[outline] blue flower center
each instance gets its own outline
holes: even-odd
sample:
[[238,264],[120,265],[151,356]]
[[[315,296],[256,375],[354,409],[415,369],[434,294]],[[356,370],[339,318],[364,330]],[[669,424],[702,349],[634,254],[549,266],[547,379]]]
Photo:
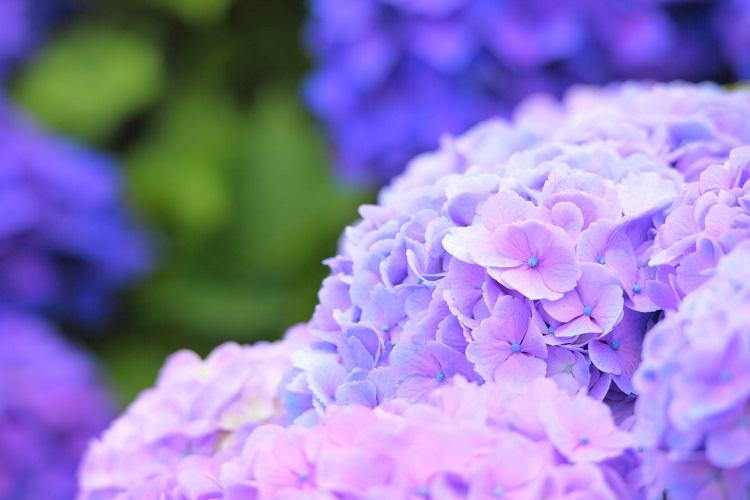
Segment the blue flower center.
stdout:
[[417,495],[425,497],[427,496],[429,492],[427,488],[423,486],[417,490]]
[[585,315],[591,315],[592,313],[592,308],[589,306],[585,306],[583,311]]
[[381,331],[385,333],[389,332],[390,328],[390,326],[388,325],[384,325],[381,327]]
[[517,353],[521,351],[521,347],[520,344],[516,343],[515,343],[511,345],[511,350],[515,353]]
[[572,373],[573,369],[571,365],[566,365],[564,369],[564,372],[569,374]]
[[642,287],[638,284],[637,283],[633,285],[632,289],[634,293],[639,293],[642,291]]
[[418,285],[422,284],[423,283],[423,279],[421,278],[417,278],[416,283]]
[[299,472],[298,475],[299,479],[303,481],[307,480],[309,477],[309,473],[306,471],[301,471],[303,472]]
[[620,346],[620,341],[618,340],[613,340],[610,345],[612,349],[617,350]]
[[532,268],[536,267],[539,263],[539,261],[537,257],[535,256],[533,256],[528,259],[528,266]]
[[504,494],[504,489],[501,487],[496,487],[493,491],[492,493],[493,497],[498,498],[502,497]]
[[555,331],[556,330],[554,326],[549,326],[548,328],[548,332],[549,334],[553,334]]
[[582,435],[580,438],[580,443],[584,445],[588,444],[589,442],[589,437],[586,435]]
[[605,259],[603,256],[599,258],[598,261],[599,264],[604,265],[605,263]]
[[443,372],[438,372],[435,376],[435,378],[439,381],[443,381],[445,378],[445,376]]
[[731,373],[727,370],[723,370],[720,375],[720,379],[722,382],[726,382],[730,380],[732,378]]

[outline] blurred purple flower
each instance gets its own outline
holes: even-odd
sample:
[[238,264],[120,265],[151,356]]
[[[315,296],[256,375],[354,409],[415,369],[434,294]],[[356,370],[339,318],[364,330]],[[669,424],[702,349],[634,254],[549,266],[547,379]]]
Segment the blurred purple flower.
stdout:
[[110,158],[39,130],[4,102],[0,106],[0,205],[6,215],[0,225],[0,306],[49,314],[61,319],[89,326],[101,321],[108,311],[112,294],[143,273],[148,266],[150,258],[144,235],[136,225],[123,199],[121,178],[115,162]]
[[102,383],[100,373],[92,360],[83,352],[68,344],[45,323],[33,317],[3,312],[0,316],[0,498],[38,498],[68,500],[75,495],[77,466],[89,440],[102,431],[114,416],[114,406],[112,398]]
[[[124,492],[132,492],[133,486],[151,482],[154,488],[181,480],[180,473],[185,457],[194,456],[209,458],[218,453],[222,457],[238,454],[249,432],[262,423],[284,421],[279,393],[282,378],[291,365],[290,357],[291,347],[283,343],[244,346],[228,343],[215,349],[204,361],[190,351],[180,351],[170,357],[161,371],[155,388],[143,392],[122,416],[96,441],[91,444],[81,466],[81,499],[108,498]],[[209,462],[201,461],[201,467],[210,466]]]
[[443,133],[458,134],[480,121],[495,116],[508,117],[516,104],[531,93],[544,92],[559,97],[569,86],[580,83],[595,84],[634,79],[664,81],[678,80],[730,82],[750,77],[750,53],[745,32],[750,9],[744,1],[695,2],[684,0],[665,2],[577,1],[561,3],[547,0],[492,0],[423,2],[386,0],[360,0],[355,7],[343,0],[311,0],[306,43],[317,65],[303,87],[308,107],[322,120],[333,146],[338,173],[349,181],[383,184],[400,172],[413,155],[436,148]]
[[723,491],[733,499],[734,492],[743,491],[743,496],[750,487],[750,454],[744,445],[750,437],[747,432],[747,410],[750,403],[750,378],[747,367],[750,362],[750,332],[748,314],[750,244],[745,241],[720,260],[713,277],[685,297],[678,310],[661,321],[646,335],[643,347],[643,362],[632,382],[641,395],[636,402],[636,438],[645,451],[652,478],[651,490],[655,492],[664,488],[677,498],[691,498],[694,493],[702,490],[714,492]]

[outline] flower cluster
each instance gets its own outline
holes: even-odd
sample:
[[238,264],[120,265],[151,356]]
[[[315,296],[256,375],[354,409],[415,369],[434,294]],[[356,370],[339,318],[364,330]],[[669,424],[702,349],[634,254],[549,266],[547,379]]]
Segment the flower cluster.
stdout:
[[101,384],[100,375],[89,357],[66,343],[44,323],[34,318],[4,312],[0,317],[0,498],[37,498],[66,500],[73,497],[76,491],[76,467],[89,439],[103,430],[114,414],[114,407],[107,391]]
[[[362,221],[346,230],[339,255],[328,261],[333,273],[324,281],[315,313],[309,324],[309,349],[295,357],[296,374],[287,407],[291,417],[310,419],[328,405],[358,403],[373,407],[394,396],[418,401],[456,374],[474,381],[511,380],[519,386],[539,377],[551,377],[572,393],[583,390],[620,408],[617,416],[627,419],[633,398],[632,375],[639,363],[642,338],[671,294],[673,265],[648,265],[654,251],[654,238],[683,186],[683,179],[705,163],[696,150],[724,162],[744,131],[734,119],[737,108],[720,105],[723,95],[715,87],[697,88],[676,85],[651,87],[626,86],[616,97],[612,88],[602,92],[601,99],[641,109],[647,102],[662,101],[663,116],[642,121],[636,112],[622,125],[634,142],[604,130],[586,141],[579,134],[601,110],[578,111],[580,99],[572,96],[570,113],[559,125],[556,140],[513,154],[513,148],[529,144],[526,132],[493,121],[448,144],[439,153],[421,158],[381,196],[381,205],[361,208]],[[678,142],[664,132],[680,123],[700,123],[709,131],[730,130],[727,134],[687,134]],[[747,93],[723,96],[750,111]],[[738,162],[744,150],[734,151],[732,162]],[[709,168],[706,177],[724,167]],[[430,164],[443,176],[431,174]]]
[[3,28],[0,32],[0,81],[4,80],[12,67],[29,55],[38,43],[51,19],[57,15],[59,10],[65,5],[66,1],[30,0],[0,0],[0,18],[3,23]]
[[145,270],[149,259],[144,236],[135,225],[123,202],[120,177],[116,164],[110,158],[39,130],[3,102],[0,106],[0,202],[4,215],[0,229],[0,307],[43,313],[89,325],[95,323],[106,315],[111,294]]
[[643,350],[643,364],[636,373],[634,383],[640,394],[636,407],[637,422],[634,435],[645,451],[652,491],[658,493],[666,487],[668,498],[746,498],[750,484],[750,323],[748,319],[750,300],[750,244],[746,242],[737,247],[719,263],[714,276],[687,296],[675,314],[669,315],[649,332]]
[[731,151],[727,164],[711,166],[700,175],[699,181],[686,185],[679,195],[676,205],[659,229],[654,242],[653,254],[649,262],[654,275],[661,277],[660,284],[654,284],[653,294],[662,309],[675,309],[680,300],[709,279],[716,264],[740,242],[750,238],[750,146]]
[[228,343],[217,348],[203,361],[191,351],[180,351],[170,357],[161,372],[156,387],[141,394],[124,415],[114,422],[100,440],[92,443],[81,467],[83,499],[111,498],[130,489],[132,485],[145,483],[166,484],[179,473],[184,457],[190,456],[188,463],[242,446],[246,437],[255,426],[269,422],[284,423],[283,407],[277,395],[282,378],[290,366],[290,347],[283,343],[269,344],[259,343],[252,347]]
[[146,481],[123,498],[143,498],[146,493],[156,498],[374,498],[458,498],[481,499],[495,497],[536,498],[596,492],[599,498],[621,498],[637,496],[641,487],[638,459],[631,447],[632,435],[617,428],[606,405],[585,396],[572,397],[548,381],[538,381],[521,395],[502,384],[487,384],[481,387],[459,379],[434,392],[426,402],[410,405],[398,400],[375,410],[360,406],[330,407],[317,427],[267,425],[255,429],[241,450],[230,456],[217,456],[200,460],[192,456],[168,482]]
[[339,172],[349,180],[382,183],[393,177],[414,154],[435,148],[441,133],[460,133],[480,121],[496,115],[506,116],[521,99],[538,91],[560,96],[566,88],[577,83],[599,84],[627,79],[718,81],[722,83],[750,77],[750,52],[747,31],[750,7],[743,1],[694,2],[683,0],[669,2],[571,1],[562,3],[545,0],[478,1],[444,0],[433,2],[397,0],[312,0],[307,43],[318,66],[305,86],[307,102],[324,123],[335,147]]
[[[626,86],[601,90],[579,89],[560,105],[536,100],[519,109],[517,123],[490,121],[412,162],[406,173],[381,193],[379,205],[360,207],[361,220],[346,230],[310,322],[288,331],[278,363],[257,366],[238,355],[271,347],[222,346],[204,364],[185,352],[170,360],[155,390],[145,394],[91,449],[82,470],[83,498],[386,498],[486,498],[505,495],[532,498],[594,493],[600,498],[640,498],[647,484],[653,497],[666,485],[675,497],[717,467],[722,468],[720,488],[733,488],[750,476],[747,452],[725,450],[729,441],[745,438],[745,414],[750,386],[740,368],[750,344],[740,333],[746,331],[741,305],[747,270],[725,279],[743,257],[717,262],[748,239],[747,191],[750,130],[741,116],[750,116],[750,92],[725,93],[715,86]],[[239,399],[249,374],[270,381],[261,398]],[[717,279],[725,305],[700,299]],[[648,453],[644,465],[632,446],[634,425]],[[225,411],[236,408],[251,412],[224,426]],[[275,411],[258,417],[254,411],[268,401]],[[637,378],[644,341],[647,358]],[[704,436],[718,429],[714,444]]]

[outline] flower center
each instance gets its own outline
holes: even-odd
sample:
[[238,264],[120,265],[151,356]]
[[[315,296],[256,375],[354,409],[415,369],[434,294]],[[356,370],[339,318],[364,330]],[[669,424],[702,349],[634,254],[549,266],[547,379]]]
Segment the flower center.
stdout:
[[303,481],[307,480],[309,477],[309,473],[306,471],[301,471],[303,472],[299,472],[298,475],[299,479]]
[[732,378],[731,373],[727,370],[723,370],[720,375],[720,379],[722,382],[726,382],[730,380]]
[[520,344],[516,343],[515,343],[511,345],[511,350],[515,353],[517,353],[521,351],[521,347]]
[[604,265],[605,263],[605,259],[603,256],[599,258],[598,261],[599,264]]
[[572,373],[573,369],[571,365],[566,365],[564,369],[564,372],[569,374]]
[[610,345],[612,349],[617,350],[620,346],[620,341],[618,340],[613,340]]
[[385,333],[389,332],[390,328],[390,326],[386,324],[381,327],[381,331]]
[[443,372],[438,372],[435,376],[435,378],[439,381],[443,381],[445,378],[445,376]]
[[583,311],[585,315],[591,315],[592,313],[592,308],[589,306],[585,306]]
[[496,487],[493,491],[492,495],[494,496],[492,497],[498,498],[502,497],[504,494],[504,489],[501,487]]
[[642,291],[642,287],[638,284],[637,283],[633,285],[632,289],[634,293],[639,293]]
[[537,257],[535,256],[533,256],[528,259],[528,266],[532,268],[535,268],[539,263],[539,261]]
[[589,437],[586,435],[582,435],[580,438],[580,443],[584,445],[588,444],[589,442]]
[[422,284],[423,283],[423,279],[421,278],[417,278],[416,283],[418,285]]

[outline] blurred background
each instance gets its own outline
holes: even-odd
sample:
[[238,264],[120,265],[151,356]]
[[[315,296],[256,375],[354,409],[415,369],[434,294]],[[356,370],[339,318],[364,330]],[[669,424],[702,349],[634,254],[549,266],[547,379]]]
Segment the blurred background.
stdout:
[[291,324],[308,320],[317,301],[316,293],[327,270],[320,261],[335,254],[336,241],[344,226],[356,218],[356,206],[374,197],[372,192],[336,183],[327,165],[325,142],[300,103],[299,85],[310,64],[304,53],[300,35],[306,9],[302,1],[284,0],[273,2],[218,0],[137,0],[126,2],[82,2],[60,13],[34,56],[12,73],[8,86],[11,99],[45,127],[115,155],[123,164],[127,196],[138,216],[150,231],[155,251],[151,272],[124,292],[114,316],[91,331],[77,332],[77,325],[66,325],[65,334],[81,339],[102,361],[124,406],[141,390],[152,385],[166,355],[184,347],[203,355],[227,339],[245,343],[279,338]]

